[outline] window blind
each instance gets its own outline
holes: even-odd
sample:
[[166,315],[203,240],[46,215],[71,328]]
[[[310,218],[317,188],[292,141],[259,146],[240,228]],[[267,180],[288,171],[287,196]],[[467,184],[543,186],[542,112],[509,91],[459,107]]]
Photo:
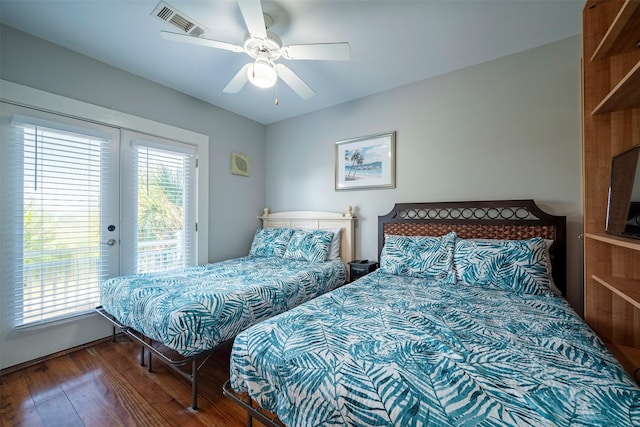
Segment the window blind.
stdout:
[[195,261],[194,241],[195,233],[193,189],[195,177],[195,147],[179,143],[165,144],[155,141],[133,140],[131,144],[133,151],[133,164],[132,178],[136,185],[132,185],[134,204],[137,211],[132,219],[135,223],[134,231],[135,273],[143,273],[161,271],[193,265]]
[[17,326],[24,326],[84,313],[99,305],[99,286],[106,273],[102,252],[108,248],[101,244],[101,190],[107,186],[108,154],[110,139],[91,129],[76,128],[60,123],[15,116],[12,124],[10,142],[16,169],[13,197],[15,204],[16,244],[11,281],[15,291],[15,321]]

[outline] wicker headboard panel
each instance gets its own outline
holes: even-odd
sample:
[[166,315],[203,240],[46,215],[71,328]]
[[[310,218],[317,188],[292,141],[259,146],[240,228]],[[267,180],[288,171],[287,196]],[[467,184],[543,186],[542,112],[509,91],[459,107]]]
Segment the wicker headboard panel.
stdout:
[[566,290],[566,217],[551,215],[541,210],[533,200],[499,200],[495,201],[414,203],[396,204],[391,212],[384,216],[378,216],[378,253],[380,257],[386,234],[405,235],[440,236],[452,231],[462,238],[475,238],[517,240],[539,237],[555,241],[550,250],[554,282],[565,296]]

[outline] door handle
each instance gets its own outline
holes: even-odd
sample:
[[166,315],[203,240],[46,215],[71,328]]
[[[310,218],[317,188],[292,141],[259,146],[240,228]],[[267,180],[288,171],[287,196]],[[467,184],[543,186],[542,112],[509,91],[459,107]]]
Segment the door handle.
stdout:
[[116,243],[117,242],[116,239],[112,238],[111,237],[108,241],[104,242],[101,243],[111,246],[114,246]]

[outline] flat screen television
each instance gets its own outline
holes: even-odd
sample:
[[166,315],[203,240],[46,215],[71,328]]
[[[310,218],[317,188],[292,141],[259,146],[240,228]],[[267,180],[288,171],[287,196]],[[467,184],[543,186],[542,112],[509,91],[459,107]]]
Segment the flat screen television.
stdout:
[[611,176],[609,188],[606,233],[614,235],[640,239],[640,144],[612,158],[611,169]]

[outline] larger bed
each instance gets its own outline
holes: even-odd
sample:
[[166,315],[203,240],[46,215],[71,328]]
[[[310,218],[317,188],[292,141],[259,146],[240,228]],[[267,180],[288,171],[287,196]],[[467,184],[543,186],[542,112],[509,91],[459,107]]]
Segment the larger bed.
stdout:
[[[346,264],[353,258],[353,216],[350,208],[346,214],[315,212],[287,212],[271,214],[266,210],[261,218],[264,226],[256,231],[248,256],[205,265],[164,272],[140,274],[111,278],[101,285],[101,306],[96,310],[142,346],[141,364],[148,349],[149,370],[154,354],[193,382],[192,408],[197,409],[197,372],[215,348],[248,327],[343,285],[347,280]],[[183,372],[182,367],[191,364],[191,372]]]
[[390,214],[379,218],[381,268],[350,284],[326,294],[249,329],[236,336],[231,355],[230,381],[224,386],[225,394],[267,425],[307,426],[528,425],[640,425],[640,390],[599,339],[561,296],[565,288],[565,218],[545,214],[531,201],[398,204]]

